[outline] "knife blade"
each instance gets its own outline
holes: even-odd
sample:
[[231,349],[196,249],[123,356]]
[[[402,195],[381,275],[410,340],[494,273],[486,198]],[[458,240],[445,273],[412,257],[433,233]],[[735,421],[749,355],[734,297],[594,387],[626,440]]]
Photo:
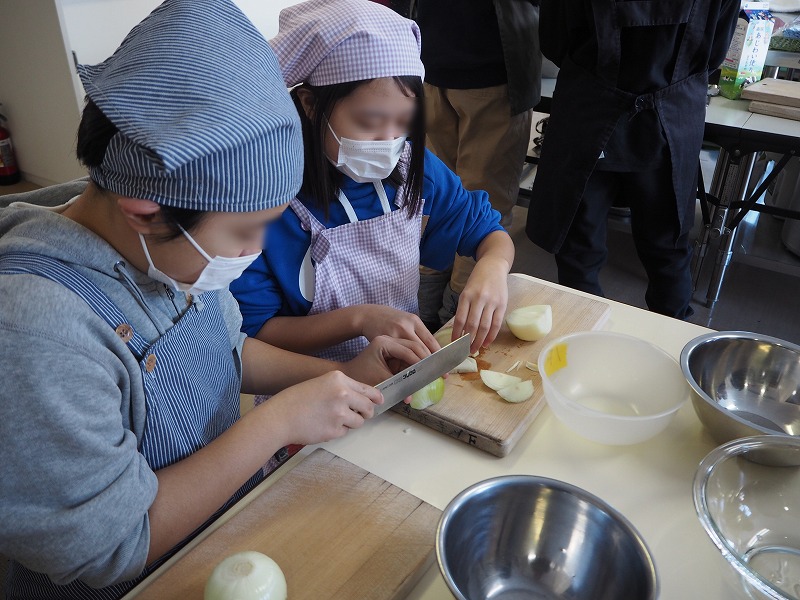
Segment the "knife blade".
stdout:
[[466,334],[428,356],[415,364],[410,366],[375,386],[384,395],[384,403],[375,408],[374,416],[381,414],[457,366],[466,359],[469,354],[470,344],[470,334]]

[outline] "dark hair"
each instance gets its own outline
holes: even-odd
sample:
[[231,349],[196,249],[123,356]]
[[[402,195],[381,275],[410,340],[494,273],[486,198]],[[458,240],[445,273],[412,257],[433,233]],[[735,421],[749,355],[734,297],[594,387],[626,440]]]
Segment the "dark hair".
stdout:
[[[108,146],[114,135],[118,132],[117,128],[87,95],[77,134],[76,154],[79,161],[88,168],[101,166]],[[161,213],[170,231],[161,238],[166,241],[182,236],[180,226],[189,232],[200,223],[207,213],[202,211],[178,208],[161,205]],[[91,181],[101,192],[106,190],[96,181]]]
[[[315,87],[306,83],[299,87],[309,90],[313,99],[311,105],[311,118],[306,114],[295,88],[291,94],[299,114],[302,125],[305,161],[301,193],[312,200],[327,212],[330,203],[334,201],[339,191],[343,175],[331,164],[324,152],[324,141],[327,130],[327,121],[339,101],[361,86],[374,80],[370,79]],[[416,76],[396,76],[392,78],[404,95],[416,98],[416,109],[407,135],[412,147],[407,166],[407,174],[404,179],[399,164],[386,180],[397,188],[405,184],[408,198],[407,208],[409,217],[415,213],[421,200],[424,177],[425,123],[424,102],[424,91],[421,78]]]

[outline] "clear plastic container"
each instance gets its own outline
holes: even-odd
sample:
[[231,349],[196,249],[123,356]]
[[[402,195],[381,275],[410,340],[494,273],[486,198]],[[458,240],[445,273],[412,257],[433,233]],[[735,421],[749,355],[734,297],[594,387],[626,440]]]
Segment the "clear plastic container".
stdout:
[[540,353],[538,363],[546,401],[558,419],[576,433],[595,442],[611,445],[623,445],[640,443],[656,435],[665,429],[677,411],[689,398],[690,389],[676,360],[657,346],[635,337],[617,333],[592,331],[572,334],[551,341]]

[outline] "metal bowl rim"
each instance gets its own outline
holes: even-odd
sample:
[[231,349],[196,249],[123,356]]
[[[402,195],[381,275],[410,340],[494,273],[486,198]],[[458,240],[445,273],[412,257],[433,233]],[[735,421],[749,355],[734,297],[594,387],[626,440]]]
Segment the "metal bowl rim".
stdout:
[[680,357],[680,367],[687,382],[697,395],[706,403],[710,405],[722,414],[737,422],[765,435],[769,435],[792,438],[796,437],[784,432],[784,433],[769,429],[743,418],[725,409],[710,397],[698,384],[691,373],[689,366],[689,360],[693,352],[702,345],[721,339],[740,339],[758,342],[764,342],[800,353],[800,346],[786,340],[752,332],[732,330],[706,333],[692,339],[683,347]]
[[[544,361],[548,351],[555,345],[575,338],[607,336],[637,342],[654,349],[673,364],[680,370],[679,362],[661,347],[646,340],[627,334],[605,331],[585,331],[568,334],[552,340],[543,347],[539,354],[539,361]],[[622,422],[641,422],[647,420],[656,420],[673,414],[680,410],[689,399],[690,391],[687,387],[686,392],[680,401],[672,407],[659,412],[642,415],[617,415],[582,406],[580,410],[589,416],[603,418],[608,418]],[[542,364],[537,362],[538,372],[543,381],[552,379],[545,372]],[[549,397],[545,400],[549,403]]]
[[534,484],[571,494],[601,510],[621,526],[624,531],[629,534],[643,557],[649,578],[652,582],[652,591],[649,600],[656,600],[660,594],[660,578],[650,549],[640,533],[625,516],[599,497],[580,487],[559,480],[541,476],[518,474],[498,476],[482,480],[471,485],[462,491],[450,501],[442,512],[436,529],[435,548],[438,566],[448,587],[458,600],[468,600],[455,585],[445,564],[446,553],[444,549],[444,537],[445,529],[458,508],[471,498],[484,491],[503,483],[521,484],[519,483]]
[[738,553],[728,542],[710,515],[706,493],[706,485],[714,469],[728,459],[754,449],[782,447],[793,447],[800,448],[800,438],[776,435],[758,435],[733,440],[717,447],[703,458],[696,471],[692,488],[695,511],[702,526],[711,540],[731,566],[750,583],[756,586],[759,592],[766,594],[774,600],[789,600],[789,598],[758,573],[750,569]]

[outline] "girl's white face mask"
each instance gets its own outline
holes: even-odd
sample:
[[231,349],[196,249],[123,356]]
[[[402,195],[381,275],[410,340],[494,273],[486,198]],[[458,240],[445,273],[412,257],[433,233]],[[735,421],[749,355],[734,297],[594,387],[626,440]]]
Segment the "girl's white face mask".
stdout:
[[250,255],[233,258],[219,256],[213,257],[207,254],[191,236],[188,232],[179,226],[183,234],[192,245],[208,262],[197,280],[192,284],[178,282],[155,267],[152,260],[143,235],[138,234],[148,263],[148,275],[153,279],[171,286],[176,290],[197,296],[203,292],[226,288],[243,273],[246,268],[260,256],[260,252]]
[[328,121],[327,125],[339,145],[338,159],[333,164],[343,173],[359,183],[370,183],[386,179],[394,170],[402,154],[406,140],[405,135],[392,140],[380,141],[371,140],[367,141],[354,140],[338,137]]

